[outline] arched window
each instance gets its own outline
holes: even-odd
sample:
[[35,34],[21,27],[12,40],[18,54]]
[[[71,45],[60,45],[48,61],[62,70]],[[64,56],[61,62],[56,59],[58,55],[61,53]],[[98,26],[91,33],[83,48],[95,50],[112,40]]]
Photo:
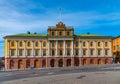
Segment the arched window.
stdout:
[[98,47],[100,47],[100,42],[98,42]]
[[90,47],[93,47],[93,42],[90,42]]
[[20,43],[19,44],[21,48],[22,46],[22,41],[20,41]]
[[86,42],[83,42],[83,47],[85,47],[86,46]]
[[30,47],[30,42],[29,40],[27,46]]
[[38,41],[36,41],[35,44],[36,47],[38,47]]
[[14,44],[14,41],[11,41],[11,45],[13,48]]
[[46,42],[44,40],[43,45],[44,48],[46,46]]

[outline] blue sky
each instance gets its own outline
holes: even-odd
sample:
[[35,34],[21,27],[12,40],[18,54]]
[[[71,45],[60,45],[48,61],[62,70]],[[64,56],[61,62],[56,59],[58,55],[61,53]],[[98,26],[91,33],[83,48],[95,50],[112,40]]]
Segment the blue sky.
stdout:
[[0,56],[4,56],[4,40],[2,37],[6,35],[16,34],[21,33],[25,33],[28,31],[30,31],[32,33],[36,32],[39,33],[47,33],[47,27],[50,26],[54,26],[58,21],[59,23],[59,15],[60,17],[59,10],[61,7],[62,11],[62,20],[66,25],[75,27],[74,28],[74,31],[76,34],[81,33],[85,33],[89,32],[95,34],[99,34],[111,36],[116,36],[120,35],[120,0],[0,0]]

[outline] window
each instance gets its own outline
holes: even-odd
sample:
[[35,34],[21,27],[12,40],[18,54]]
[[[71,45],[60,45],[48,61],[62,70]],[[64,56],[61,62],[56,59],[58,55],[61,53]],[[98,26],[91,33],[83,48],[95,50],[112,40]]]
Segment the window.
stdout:
[[56,55],[55,54],[54,50],[52,50],[52,56]]
[[94,64],[94,59],[91,59],[90,62],[90,64]]
[[105,50],[105,55],[108,55],[108,50]]
[[19,44],[21,48],[22,46],[22,41],[20,41],[20,43]]
[[11,52],[11,56],[14,56],[15,53],[13,52],[16,51],[12,49]]
[[30,47],[30,41],[29,41],[27,46]]
[[62,41],[60,42],[59,43],[60,47],[62,47],[63,43],[62,45]]
[[71,33],[67,32],[67,36],[71,35],[69,34]]
[[108,42],[105,42],[105,47],[107,47],[108,46]]
[[30,56],[31,54],[31,50],[29,50],[31,49],[27,50],[27,56]]
[[70,42],[68,40],[67,45],[67,47],[70,47]]
[[43,45],[44,48],[46,46],[46,42],[44,40]]
[[83,50],[83,55],[86,55],[86,50]]
[[22,56],[23,55],[22,50],[21,48],[19,51],[19,56]]
[[93,47],[93,42],[90,42],[90,47]]
[[93,50],[94,49],[90,50],[90,55],[93,55]]
[[67,55],[70,55],[70,49],[67,50]]
[[54,42],[52,42],[52,47],[54,47]]
[[36,47],[38,47],[38,41],[36,41],[35,44]]
[[79,52],[78,51],[77,49],[75,53],[77,56]]
[[98,55],[101,55],[101,50],[98,50]]
[[100,47],[100,42],[98,42],[98,47]]
[[62,50],[60,50],[60,55],[62,55]]
[[46,56],[46,50],[43,50],[43,56]]
[[52,32],[52,36],[54,36],[54,32]]
[[38,55],[39,50],[35,50],[35,56],[39,56]]
[[86,46],[86,42],[83,42],[83,47],[85,47]]
[[76,47],[78,47],[78,41],[76,41]]
[[60,30],[59,35],[62,36],[62,32]]
[[14,41],[12,41],[11,44],[12,48],[14,45]]

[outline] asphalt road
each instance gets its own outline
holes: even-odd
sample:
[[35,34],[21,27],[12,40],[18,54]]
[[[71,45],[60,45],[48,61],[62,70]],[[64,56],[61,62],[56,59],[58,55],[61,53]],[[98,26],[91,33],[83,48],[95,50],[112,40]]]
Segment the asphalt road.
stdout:
[[104,71],[102,72],[107,71],[120,71],[120,64],[113,64],[111,65],[102,65],[88,66],[73,67],[63,68],[56,68],[42,69],[25,70],[13,71],[1,71],[0,74],[0,83],[6,81],[20,79],[28,78],[37,77],[47,76],[54,75],[64,74],[77,73],[92,72]]

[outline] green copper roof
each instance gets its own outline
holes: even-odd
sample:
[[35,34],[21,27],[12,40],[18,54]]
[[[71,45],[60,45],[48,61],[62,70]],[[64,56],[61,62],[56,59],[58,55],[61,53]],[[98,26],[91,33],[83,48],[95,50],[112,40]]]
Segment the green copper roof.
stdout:
[[17,34],[15,35],[9,35],[12,36],[47,36],[47,34]]
[[102,36],[104,35],[94,34],[74,34],[77,36]]

